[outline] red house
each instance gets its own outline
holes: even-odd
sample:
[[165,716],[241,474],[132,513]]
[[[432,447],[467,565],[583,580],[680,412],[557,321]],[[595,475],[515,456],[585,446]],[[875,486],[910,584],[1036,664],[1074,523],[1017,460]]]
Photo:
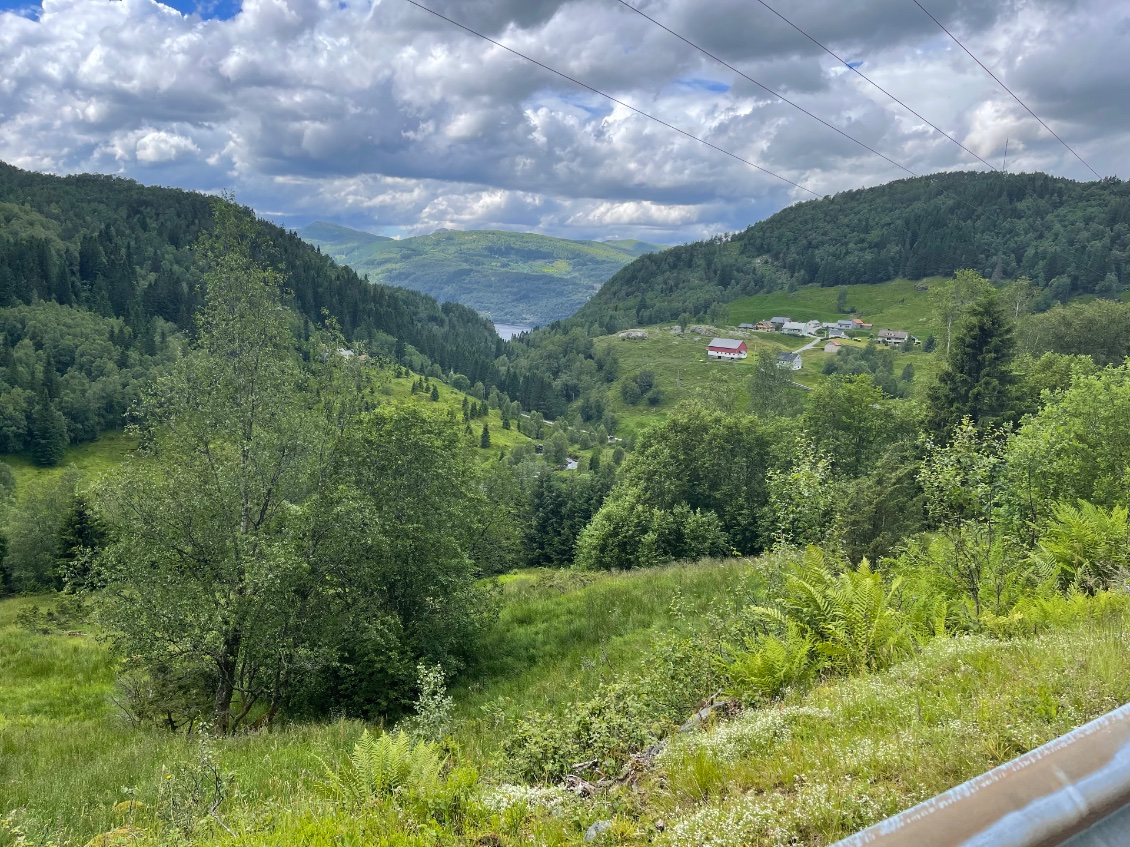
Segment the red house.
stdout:
[[708,358],[733,360],[746,358],[748,353],[746,343],[740,340],[721,338],[713,338],[708,347]]

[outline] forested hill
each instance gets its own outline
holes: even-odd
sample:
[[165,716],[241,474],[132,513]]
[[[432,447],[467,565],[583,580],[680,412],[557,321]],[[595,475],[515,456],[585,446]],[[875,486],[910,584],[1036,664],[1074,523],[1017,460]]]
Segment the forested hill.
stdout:
[[792,206],[734,236],[686,245],[637,259],[614,276],[571,322],[613,331],[635,324],[650,324],[677,319],[681,314],[705,320],[713,307],[744,295],[813,283],[830,287],[947,275],[960,268],[974,268],[992,280],[1027,275],[1042,292],[1044,307],[1081,293],[1109,294],[1130,287],[1130,184],[1114,179],[1083,183],[1041,174],[948,173],[898,181]]
[[541,325],[570,316],[592,296],[604,282],[635,257],[664,249],[659,245],[636,241],[574,241],[530,233],[482,230],[464,231],[440,230],[428,235],[394,240],[319,221],[301,229],[298,234],[340,262],[377,282],[405,287],[431,295],[438,300],[463,303],[498,322],[528,326]]
[[[121,425],[124,408],[149,371],[176,352],[168,348],[179,333],[192,331],[194,314],[202,301],[201,273],[191,250],[199,234],[212,228],[215,198],[182,190],[143,186],[131,180],[97,175],[59,177],[28,172],[0,163],[0,432],[0,452],[33,448],[32,435],[65,425],[69,442],[90,439],[103,429]],[[256,222],[263,259],[282,269],[297,312],[313,323],[323,323],[326,314],[335,318],[345,336],[409,361],[413,366],[465,373],[471,383],[500,384],[494,360],[506,350],[490,324],[469,308],[398,288],[369,284],[349,268],[341,267],[292,233],[265,221]]]
[[[56,177],[28,172],[0,163],[0,306],[10,306],[38,299],[76,306],[123,319],[136,337],[151,332],[156,317],[186,329],[201,299],[199,272],[190,250],[198,235],[212,226],[211,197],[182,190],[143,186],[130,180],[98,175]],[[469,309],[393,287],[368,284],[349,268],[340,267],[293,234],[262,220],[258,225],[271,260],[284,269],[298,310],[311,321],[322,321],[324,309],[339,322],[346,337],[391,345],[393,339],[401,339],[447,370],[453,368],[474,380],[489,380],[491,364],[500,351],[492,327]]]

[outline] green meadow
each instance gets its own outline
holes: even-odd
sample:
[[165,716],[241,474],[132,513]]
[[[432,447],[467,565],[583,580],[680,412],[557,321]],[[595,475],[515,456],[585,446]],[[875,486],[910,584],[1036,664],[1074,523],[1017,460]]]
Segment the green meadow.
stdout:
[[636,573],[588,574],[524,571],[498,579],[500,615],[484,642],[481,660],[454,683],[453,735],[445,751],[449,775],[429,806],[415,807],[407,797],[355,805],[335,793],[331,772],[342,773],[365,725],[353,720],[285,725],[232,738],[177,734],[131,724],[114,704],[113,664],[93,623],[59,617],[53,627],[21,626],[21,611],[58,604],[52,596],[0,600],[0,846],[81,845],[441,845],[582,844],[593,821],[610,821],[603,845],[824,845],[1037,746],[1130,699],[1130,637],[1125,603],[1081,597],[1059,602],[1056,615],[1034,630],[936,638],[883,672],[828,679],[687,735],[672,732],[680,719],[659,729],[669,739],[657,757],[622,787],[580,798],[556,786],[516,782],[504,752],[505,742],[535,710],[567,719],[576,704],[619,680],[645,679],[664,656],[661,645],[709,643],[717,628],[763,598],[775,565],[766,558],[681,564]]

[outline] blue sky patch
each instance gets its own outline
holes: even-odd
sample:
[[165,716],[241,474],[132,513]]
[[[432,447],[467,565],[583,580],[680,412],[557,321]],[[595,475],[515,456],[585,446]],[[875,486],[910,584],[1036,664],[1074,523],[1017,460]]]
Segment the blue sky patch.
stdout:
[[681,78],[675,81],[682,87],[719,93],[724,93],[729,91],[732,86],[721,81],[698,78]]
[[[186,14],[198,14],[205,19],[218,19],[225,20],[235,17],[241,10],[243,0],[157,0],[164,5]],[[0,12],[15,12],[29,18],[38,20],[42,12],[42,4],[36,0],[0,0]]]
[[0,0],[0,12],[14,12],[23,16],[34,20],[38,20],[42,11],[41,3],[33,0]]
[[198,14],[205,19],[218,19],[225,20],[235,17],[241,9],[242,0],[160,0],[158,1],[185,14]]

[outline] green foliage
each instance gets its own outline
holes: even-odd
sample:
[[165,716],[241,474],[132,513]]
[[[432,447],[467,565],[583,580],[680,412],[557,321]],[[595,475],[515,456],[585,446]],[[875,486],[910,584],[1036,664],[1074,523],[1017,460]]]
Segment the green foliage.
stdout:
[[783,595],[776,605],[756,608],[755,612],[779,629],[778,637],[788,643],[790,622],[796,629],[789,650],[795,654],[802,650],[796,639],[809,643],[815,670],[846,674],[885,667],[905,654],[913,644],[913,631],[895,602],[900,582],[896,577],[888,587],[880,573],[873,571],[865,559],[856,568],[835,573],[831,562],[817,549],[809,548],[802,559],[787,569]]
[[1015,591],[1028,578],[1023,572],[1017,543],[1003,527],[1001,474],[1005,432],[990,430],[981,434],[968,416],[958,424],[949,443],[943,446],[927,441],[925,459],[917,477],[924,494],[928,515],[944,537],[948,547],[932,564],[973,603],[973,617],[980,617],[983,601],[990,591],[997,613],[1015,597]]
[[766,475],[774,460],[774,454],[787,436],[775,423],[750,415],[727,414],[709,410],[698,404],[688,404],[674,411],[663,423],[648,430],[640,439],[625,471],[625,479],[637,490],[640,503],[670,511],[681,502],[693,511],[714,512],[731,543],[740,550],[754,551],[766,547],[769,540],[763,531],[762,511],[768,500]]
[[810,402],[800,420],[802,428],[818,450],[828,456],[837,473],[853,477],[865,474],[884,452],[897,442],[912,437],[914,430],[914,421],[908,419],[902,405],[889,400],[868,375],[842,379],[829,379],[816,386],[810,393]]
[[19,594],[63,588],[65,574],[60,568],[60,559],[72,551],[65,536],[70,516],[75,506],[75,495],[80,476],[76,470],[68,469],[57,475],[41,479],[24,487],[5,511],[4,534],[7,542],[4,560],[4,569],[11,589]]
[[836,492],[833,485],[829,458],[818,451],[810,441],[800,437],[795,443],[791,463],[788,467],[771,469],[767,475],[768,501],[766,508],[766,523],[771,529],[774,542],[779,545],[799,545],[820,544],[832,524],[836,509]]
[[601,770],[612,771],[633,753],[646,747],[660,737],[663,727],[649,708],[642,692],[629,684],[604,686],[593,698],[578,703],[564,716],[548,712],[534,713],[519,722],[503,742],[502,749],[509,771],[517,777],[531,781],[553,781],[568,773],[576,762],[597,759]]
[[926,519],[925,499],[919,480],[921,459],[919,446],[909,440],[891,444],[874,464],[858,477],[840,482],[838,486],[835,523],[839,540],[850,560],[856,561],[865,558],[876,562],[924,528]]
[[395,797],[405,802],[425,805],[440,792],[442,781],[442,773],[445,762],[438,746],[424,739],[415,739],[406,732],[370,734],[366,728],[355,745],[347,765],[338,772],[328,771],[329,783],[342,800],[353,805],[362,806],[384,799]]
[[608,464],[606,472],[593,469],[590,460],[590,473],[557,474],[539,472],[531,495],[532,512],[525,539],[526,561],[532,567],[566,567],[572,564],[577,537],[602,505],[613,481],[612,466]]
[[759,417],[780,416],[793,416],[799,412],[803,404],[803,398],[801,392],[793,382],[789,372],[777,366],[777,353],[763,349],[756,354],[753,363],[753,375],[750,381],[750,410]]
[[624,485],[613,490],[590,522],[577,537],[575,565],[582,569],[623,570],[640,567],[650,567],[674,560],[694,559],[724,554],[730,551],[730,542],[717,515],[710,511],[692,509],[685,503],[678,503],[670,510],[648,506],[644,492],[632,485]]
[[1018,524],[1038,528],[1043,525],[1055,503],[1083,500],[1105,507],[1126,503],[1130,448],[1130,430],[1124,425],[1130,410],[1130,367],[1106,368],[1095,375],[1080,374],[1062,394],[1049,396],[1043,408],[1021,425],[1006,449],[1003,486],[1009,513]]
[[860,376],[865,375],[889,397],[907,397],[913,378],[913,367],[908,364],[912,371],[908,376],[904,370],[903,376],[896,380],[894,370],[896,353],[888,347],[870,341],[864,348],[848,347],[843,348],[836,354],[826,359],[822,371],[826,375]]
[[783,629],[779,634],[766,633],[754,638],[746,638],[741,647],[728,647],[721,663],[723,672],[729,681],[728,694],[754,702],[776,699],[789,689],[804,686],[816,673],[816,662],[813,655],[814,646],[812,637],[800,627],[796,621],[785,619]]
[[1126,506],[1115,506],[1108,510],[1085,501],[1079,501],[1078,507],[1064,502],[1053,505],[1050,518],[1040,537],[1033,555],[1036,562],[1063,587],[1075,586],[1089,592],[1108,588],[1125,581],[1130,574],[1130,513]]
[[419,691],[414,709],[414,714],[402,722],[400,727],[412,736],[433,742],[440,742],[448,733],[452,718],[453,701],[446,691],[444,674],[442,666],[419,663],[417,667],[417,686]]
[[929,391],[927,397],[930,425],[934,432],[948,437],[963,418],[969,418],[980,428],[990,428],[1014,422],[1017,416],[1013,374],[1011,369],[1014,347],[1012,327],[995,297],[987,296],[974,302],[956,330],[945,368]]
[[[251,250],[255,261],[281,269],[292,297],[286,302],[307,321],[320,326],[327,311],[346,338],[366,343],[369,353],[383,352],[422,372],[434,364],[446,374],[458,369],[472,381],[498,387],[501,377],[495,363],[505,346],[490,324],[469,308],[452,302],[440,306],[433,298],[401,288],[371,284],[280,227],[254,218],[252,211],[193,192],[142,186],[130,180],[98,175],[59,177],[31,173],[0,163],[0,220],[6,221],[0,240],[0,319],[14,353],[22,337],[33,341],[37,354],[46,346],[60,377],[60,405],[73,442],[91,440],[99,431],[120,426],[122,414],[137,394],[132,384],[146,376],[136,371],[176,350],[175,331],[191,331],[206,288],[193,248],[201,234],[213,231],[215,208],[223,207],[245,219],[256,234]],[[0,450],[5,437],[25,435],[3,431],[3,422],[28,409],[28,398],[0,387]],[[49,334],[12,333],[13,323],[26,322],[25,308]],[[82,324],[82,333],[58,332],[60,325]],[[84,328],[101,322],[106,326],[97,339]],[[90,364],[104,358],[113,363],[115,369]],[[20,386],[34,397],[39,386]],[[78,374],[94,385],[86,389]]]
[[1076,356],[1087,356],[1100,366],[1119,365],[1130,353],[1130,303],[1106,299],[1059,304],[1043,313],[1029,316],[1018,325],[1018,349],[1034,356],[1047,352]]

